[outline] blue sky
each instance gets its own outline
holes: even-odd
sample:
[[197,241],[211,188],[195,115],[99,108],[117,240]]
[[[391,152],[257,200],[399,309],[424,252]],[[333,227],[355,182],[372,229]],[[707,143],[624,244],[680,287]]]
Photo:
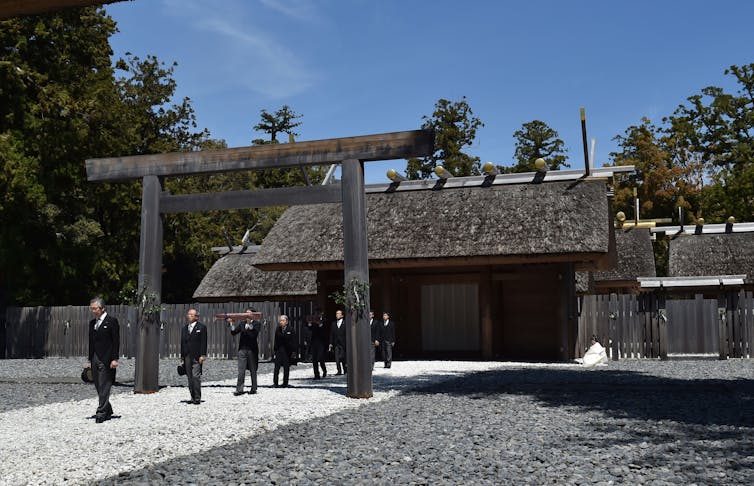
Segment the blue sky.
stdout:
[[[514,133],[522,124],[539,118],[555,129],[565,142],[573,169],[584,167],[579,108],[586,108],[588,138],[596,138],[596,166],[605,164],[616,147],[613,138],[645,116],[658,124],[689,96],[712,84],[735,91],[735,83],[722,73],[728,66],[754,63],[754,2],[725,0],[707,1],[618,1],[368,0],[137,0],[109,5],[105,9],[117,21],[120,32],[110,40],[117,57],[128,51],[141,57],[153,54],[166,63],[178,62],[175,72],[179,97],[191,97],[200,127],[208,127],[213,137],[225,139],[230,147],[246,146],[261,135],[250,128],[258,122],[260,110],[274,111],[286,104],[303,116],[298,140],[312,140],[417,129],[440,97],[456,101],[465,96],[475,115],[485,123],[468,153],[502,165],[513,165]],[[366,163],[366,182],[386,182],[386,169],[405,170],[405,161]]]

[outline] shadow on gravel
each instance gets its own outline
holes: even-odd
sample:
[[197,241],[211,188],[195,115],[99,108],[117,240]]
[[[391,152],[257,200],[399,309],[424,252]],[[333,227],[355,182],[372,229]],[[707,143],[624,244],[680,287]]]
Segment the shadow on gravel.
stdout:
[[525,369],[495,370],[468,374],[463,377],[424,387],[419,387],[407,392],[415,394],[443,394],[468,397],[472,399],[492,399],[504,395],[529,395],[549,407],[571,407],[600,411],[614,418],[638,419],[652,421],[673,421],[689,425],[710,426],[754,427],[754,379],[721,380],[717,379],[695,379],[689,380],[660,377],[622,370],[609,370],[589,371],[579,368],[574,370],[562,369]]

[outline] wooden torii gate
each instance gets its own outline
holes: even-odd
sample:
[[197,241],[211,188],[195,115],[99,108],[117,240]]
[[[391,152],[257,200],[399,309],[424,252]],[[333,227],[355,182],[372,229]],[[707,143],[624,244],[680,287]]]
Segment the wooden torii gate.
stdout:
[[[366,215],[363,163],[368,161],[402,159],[430,155],[434,150],[434,134],[430,129],[273,145],[266,145],[214,150],[92,159],[86,160],[88,181],[109,182],[143,178],[138,287],[157,295],[157,302],[161,302],[163,232],[161,214],[200,211],[341,202],[344,228],[344,281],[369,282]],[[339,184],[182,195],[171,195],[162,189],[160,177],[260,169],[297,167],[341,163],[343,181]],[[355,398],[372,397],[371,337],[366,312],[356,318],[349,312],[346,316],[347,357],[348,361],[347,396]],[[159,325],[153,322],[140,327],[135,370],[135,393],[152,393],[158,391],[159,351]],[[369,303],[368,288],[364,300]]]

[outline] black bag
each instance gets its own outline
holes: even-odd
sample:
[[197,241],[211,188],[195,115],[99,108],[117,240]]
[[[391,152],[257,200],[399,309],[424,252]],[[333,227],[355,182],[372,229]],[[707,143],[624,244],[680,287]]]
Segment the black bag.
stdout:
[[177,372],[179,376],[184,376],[186,375],[186,371],[185,366],[184,364],[181,364],[177,366]]
[[83,369],[81,374],[81,378],[84,383],[92,383],[93,381],[93,372],[91,367],[87,367]]

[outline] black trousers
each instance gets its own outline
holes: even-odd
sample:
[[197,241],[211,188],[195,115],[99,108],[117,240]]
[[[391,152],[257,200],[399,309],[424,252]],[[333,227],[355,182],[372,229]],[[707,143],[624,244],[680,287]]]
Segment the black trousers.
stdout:
[[290,357],[287,352],[276,352],[275,356],[274,367],[273,384],[278,387],[279,381],[279,372],[282,367],[283,370],[283,381],[282,385],[287,386],[289,381],[290,361]]
[[380,345],[382,348],[382,352],[384,363],[385,368],[390,368],[392,363],[392,357],[393,353],[392,353],[394,342],[385,341],[381,341]]
[[321,367],[322,371],[322,376],[326,376],[327,372],[325,360],[326,358],[326,348],[325,343],[316,341],[311,343],[312,361],[314,374],[315,378],[319,378],[320,376],[319,368]]
[[96,416],[100,418],[105,418],[113,414],[113,410],[109,400],[111,390],[114,380],[115,370],[109,367],[110,363],[103,363],[95,353],[91,363],[95,388],[97,392],[99,401],[96,412]]
[[184,357],[184,363],[190,394],[192,401],[201,401],[201,388],[202,366],[198,360],[194,360],[189,354]]
[[[337,373],[339,374],[347,372],[347,359],[345,346],[337,345],[333,347]],[[341,369],[341,364],[342,366],[342,372]]]
[[247,368],[250,372],[251,376],[251,391],[257,391],[257,385],[258,353],[250,349],[239,349],[237,357],[238,367],[237,388],[237,392],[242,392],[244,387],[245,375]]

